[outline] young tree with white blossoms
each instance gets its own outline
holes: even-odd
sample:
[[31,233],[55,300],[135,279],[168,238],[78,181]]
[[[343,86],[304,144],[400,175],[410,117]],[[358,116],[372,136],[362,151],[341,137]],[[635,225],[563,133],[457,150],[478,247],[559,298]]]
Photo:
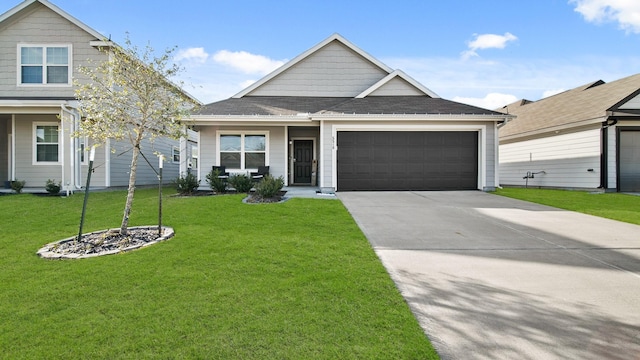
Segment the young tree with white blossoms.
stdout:
[[132,154],[127,196],[120,230],[121,234],[126,235],[135,191],[136,173],[142,142],[146,139],[152,142],[159,137],[165,137],[177,139],[185,135],[185,119],[198,102],[181,90],[183,83],[173,83],[168,80],[174,78],[183,70],[177,65],[169,62],[175,49],[168,49],[159,57],[155,56],[152,48],[148,44],[142,52],[127,39],[123,48],[109,42],[101,49],[109,59],[104,61],[90,61],[89,65],[80,67],[79,72],[86,77],[88,81],[74,81],[76,96],[80,103],[79,109],[82,116],[79,129],[73,136],[80,137],[88,137],[94,145],[103,145],[109,140],[126,140],[132,145]]

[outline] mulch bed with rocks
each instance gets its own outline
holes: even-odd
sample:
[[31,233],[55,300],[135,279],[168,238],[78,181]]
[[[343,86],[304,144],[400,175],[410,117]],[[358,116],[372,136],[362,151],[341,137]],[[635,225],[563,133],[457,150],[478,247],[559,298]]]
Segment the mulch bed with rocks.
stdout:
[[129,227],[127,236],[120,234],[119,229],[114,229],[98,231],[82,235],[82,239],[78,241],[77,236],[75,236],[48,244],[41,248],[37,253],[41,257],[51,259],[61,259],[65,258],[74,259],[93,257],[121,253],[137,249],[170,239],[174,236],[174,232],[173,228],[167,227],[162,227],[162,234],[159,234],[158,226],[141,226],[137,227]]

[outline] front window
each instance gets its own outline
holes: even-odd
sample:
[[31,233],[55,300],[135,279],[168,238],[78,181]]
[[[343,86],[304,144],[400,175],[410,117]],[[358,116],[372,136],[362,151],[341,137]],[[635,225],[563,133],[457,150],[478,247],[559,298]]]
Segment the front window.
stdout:
[[71,79],[70,68],[70,46],[41,46],[19,45],[19,61],[20,73],[19,84],[70,84]]
[[229,169],[256,169],[267,164],[267,135],[263,133],[258,134],[246,133],[237,133],[233,134],[221,134],[219,137],[219,145],[220,165],[225,166]]
[[194,145],[192,145],[191,150],[191,167],[195,169],[199,168],[198,167],[198,161],[199,157],[198,150],[198,146]]
[[82,164],[86,164],[87,162],[86,150],[87,138],[85,137],[80,137],[78,140],[80,160]]
[[59,128],[57,124],[35,124],[35,163],[57,163],[59,160]]
[[179,163],[180,161],[180,151],[179,147],[175,146],[173,146],[172,149],[172,162],[175,163]]

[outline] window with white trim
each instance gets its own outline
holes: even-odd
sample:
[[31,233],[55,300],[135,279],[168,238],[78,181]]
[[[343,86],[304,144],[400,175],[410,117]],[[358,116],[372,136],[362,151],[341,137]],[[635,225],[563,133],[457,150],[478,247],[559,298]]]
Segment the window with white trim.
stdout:
[[241,170],[256,169],[260,166],[264,166],[268,163],[267,152],[267,133],[248,133],[237,132],[235,133],[223,133],[219,134],[218,142],[219,146],[219,164],[229,169],[237,169]]
[[80,137],[78,140],[78,148],[80,159],[81,164],[85,164],[85,166],[88,162],[87,163],[88,156],[86,156],[87,152],[86,149],[86,145],[88,141],[87,137]]
[[180,163],[180,148],[176,146],[173,146],[172,149],[172,163]]
[[198,146],[196,145],[192,145],[191,148],[191,168],[196,169],[198,168],[198,162],[199,156],[198,151]]
[[35,45],[18,45],[18,63],[19,61],[18,83],[24,85],[45,85],[49,84],[62,85],[67,85],[71,84],[71,45],[57,45],[53,46]]
[[38,123],[34,125],[34,163],[58,163],[59,159],[59,127],[57,123]]

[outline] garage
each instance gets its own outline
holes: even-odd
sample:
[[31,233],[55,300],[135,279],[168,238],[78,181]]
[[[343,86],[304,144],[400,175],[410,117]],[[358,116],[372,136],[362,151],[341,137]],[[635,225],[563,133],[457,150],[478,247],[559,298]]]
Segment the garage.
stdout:
[[620,130],[619,137],[619,191],[624,192],[635,192],[640,191],[640,131],[626,130]]
[[448,190],[470,190],[478,188],[478,131],[339,131],[337,135],[337,191]]

